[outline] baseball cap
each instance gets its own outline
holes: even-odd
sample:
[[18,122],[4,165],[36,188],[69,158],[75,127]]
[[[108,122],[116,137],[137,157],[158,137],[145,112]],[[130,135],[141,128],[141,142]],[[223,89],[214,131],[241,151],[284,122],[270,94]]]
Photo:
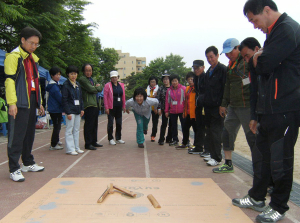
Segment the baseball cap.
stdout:
[[233,38],[230,38],[226,40],[223,44],[223,52],[222,50],[221,54],[224,53],[230,53],[234,48],[235,47],[239,45],[239,41],[237,39]]
[[194,60],[193,63],[193,67],[196,66],[201,67],[199,66],[204,66],[204,61],[202,60]]
[[111,71],[110,74],[110,78],[113,77],[118,77],[119,76],[117,71]]

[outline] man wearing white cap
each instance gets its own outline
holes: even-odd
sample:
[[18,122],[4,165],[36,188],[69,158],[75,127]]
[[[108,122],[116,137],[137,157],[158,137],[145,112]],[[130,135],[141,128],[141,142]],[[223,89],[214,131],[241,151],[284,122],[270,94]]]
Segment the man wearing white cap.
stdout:
[[223,173],[234,172],[231,155],[234,148],[234,144],[240,124],[242,126],[250,149],[255,145],[255,135],[251,131],[249,127],[250,117],[250,90],[249,71],[248,64],[242,57],[238,48],[239,44],[238,40],[234,38],[230,38],[225,41],[223,45],[223,50],[221,54],[225,53],[229,61],[223,99],[220,107],[219,112],[222,117],[226,116],[224,124],[225,129],[223,132],[223,148],[225,155],[225,162],[222,166],[213,169],[213,172],[218,173]]
[[[104,101],[105,111],[107,115],[108,118],[107,131],[109,143],[110,145],[123,144],[126,142],[121,139],[122,121],[122,109],[125,114],[126,109],[125,108],[125,93],[124,84],[119,82],[118,83],[119,76],[117,71],[111,71],[110,74],[111,81],[107,83],[106,84],[104,88]],[[114,140],[113,134],[113,130],[114,118],[116,121],[116,127],[115,138]]]
[[84,64],[82,68],[83,76],[79,78],[78,82],[79,82],[82,90],[82,94],[84,107],[85,120],[84,129],[85,149],[92,150],[96,150],[96,147],[101,147],[103,146],[97,143],[98,120],[99,110],[97,99],[97,93],[102,91],[102,88],[99,83],[97,83],[95,79],[92,78],[93,68],[92,64]]

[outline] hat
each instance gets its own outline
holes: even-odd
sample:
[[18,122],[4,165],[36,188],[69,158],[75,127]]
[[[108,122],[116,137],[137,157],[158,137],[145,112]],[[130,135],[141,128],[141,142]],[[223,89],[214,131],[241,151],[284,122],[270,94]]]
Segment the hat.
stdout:
[[196,66],[201,67],[199,66],[204,66],[204,61],[202,60],[194,60],[193,63],[193,67]]
[[114,77],[118,77],[119,76],[117,71],[111,71],[110,74],[110,78]]
[[239,45],[239,41],[237,39],[233,38],[230,38],[226,40],[223,44],[223,52],[222,50],[221,54],[224,53],[230,53],[234,48],[235,47]]

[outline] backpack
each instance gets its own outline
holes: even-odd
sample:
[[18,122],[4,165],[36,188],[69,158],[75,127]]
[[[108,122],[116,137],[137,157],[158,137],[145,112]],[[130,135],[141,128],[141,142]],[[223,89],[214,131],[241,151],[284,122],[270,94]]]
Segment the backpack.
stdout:
[[8,122],[8,109],[6,103],[4,99],[0,97],[0,123],[4,123]]

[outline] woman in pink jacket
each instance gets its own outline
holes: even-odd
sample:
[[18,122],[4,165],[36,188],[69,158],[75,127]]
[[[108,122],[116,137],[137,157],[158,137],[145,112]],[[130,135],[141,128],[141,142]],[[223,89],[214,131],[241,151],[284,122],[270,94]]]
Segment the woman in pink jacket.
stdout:
[[[104,88],[104,101],[105,111],[108,117],[107,131],[109,143],[111,145],[116,145],[116,143],[123,144],[126,142],[121,139],[122,121],[122,109],[124,114],[126,110],[125,107],[125,93],[124,84],[119,82],[118,83],[119,76],[117,71],[111,71],[110,74],[111,81],[107,83],[106,84]],[[114,140],[113,133],[113,128],[114,118],[116,121],[116,128],[115,137],[116,141]]]
[[178,117],[179,117],[181,124],[182,130],[183,128],[184,123],[183,114],[184,109],[185,91],[186,87],[182,85],[179,83],[180,79],[178,75],[171,75],[170,78],[171,83],[171,87],[167,90],[166,95],[165,110],[165,114],[167,118],[170,117],[170,120],[172,128],[172,139],[173,141],[168,145],[173,146],[177,146],[179,141],[178,138],[178,130],[177,123]]

